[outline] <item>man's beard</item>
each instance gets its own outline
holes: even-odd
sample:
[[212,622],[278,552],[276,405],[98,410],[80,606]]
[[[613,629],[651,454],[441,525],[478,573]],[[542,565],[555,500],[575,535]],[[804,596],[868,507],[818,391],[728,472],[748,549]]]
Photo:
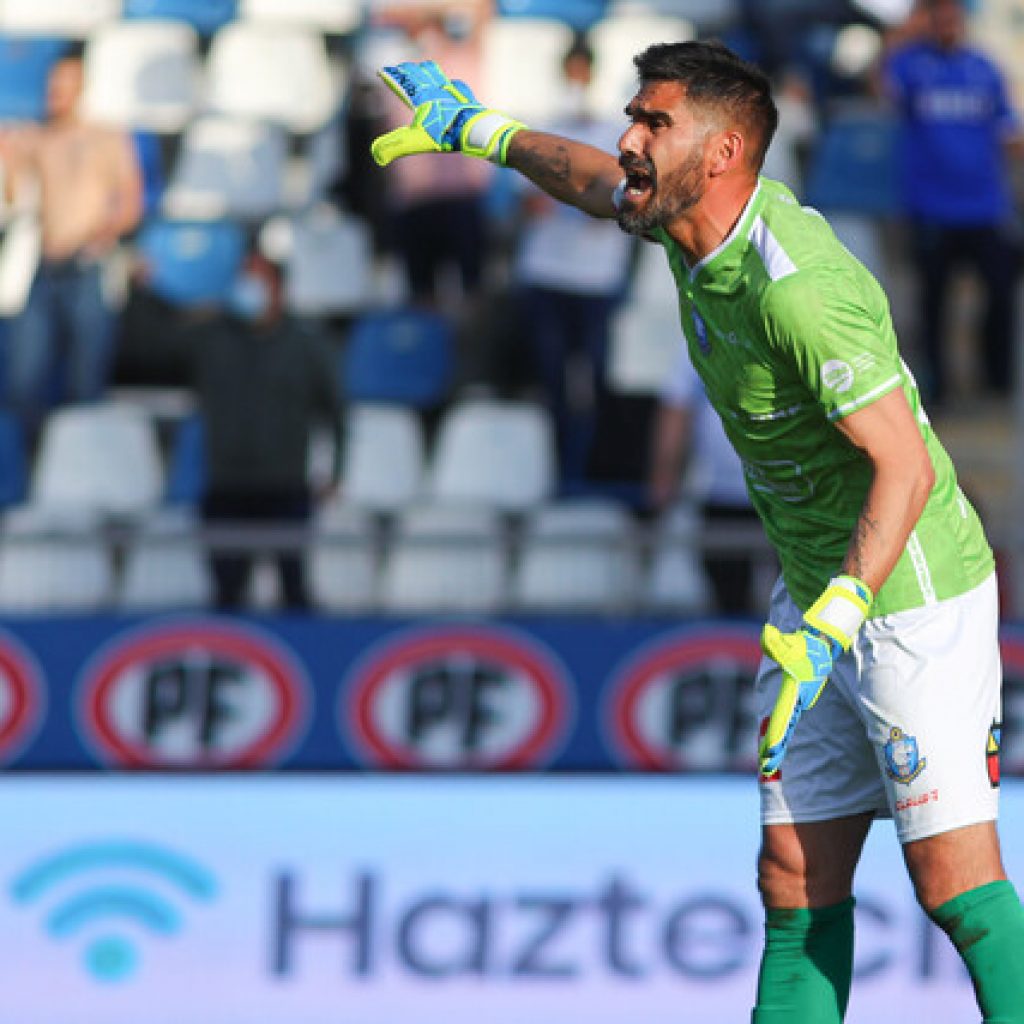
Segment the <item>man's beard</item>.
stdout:
[[699,202],[704,193],[703,174],[703,153],[698,151],[693,153],[685,163],[667,175],[662,184],[652,175],[652,190],[643,204],[635,209],[630,208],[629,196],[624,196],[623,206],[618,210],[617,219],[621,229],[632,234],[647,234],[670,223]]

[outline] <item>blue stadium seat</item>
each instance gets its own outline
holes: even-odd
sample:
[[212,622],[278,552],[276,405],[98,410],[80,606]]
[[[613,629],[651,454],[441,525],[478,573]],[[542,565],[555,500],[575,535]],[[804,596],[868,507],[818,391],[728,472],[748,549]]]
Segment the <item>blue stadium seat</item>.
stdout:
[[604,16],[608,0],[498,0],[497,11],[500,16],[509,17],[545,17],[562,21],[579,30],[584,30],[590,27]]
[[124,12],[123,16],[127,19],[165,19],[186,21],[202,35],[211,35],[224,25],[235,19],[237,12],[237,0],[125,0]]
[[46,112],[46,88],[50,67],[68,50],[69,42],[63,39],[0,36],[0,120],[42,120]]
[[174,305],[191,305],[222,300],[226,295],[242,264],[246,249],[246,237],[243,227],[232,221],[195,222],[154,219],[145,224],[137,239],[137,251],[150,270],[149,285],[157,295]]
[[11,413],[0,411],[0,507],[14,506],[24,501],[27,492],[28,478],[28,459],[26,438],[21,422]]
[[180,421],[175,430],[168,462],[166,489],[164,499],[165,504],[175,506],[197,507],[205,495],[207,483],[204,422],[200,413],[194,413]]
[[808,204],[823,211],[856,213],[874,216],[895,215],[900,208],[897,161],[897,125],[893,119],[879,112],[858,112],[835,117],[825,128],[812,156],[805,191]]
[[341,388],[349,401],[390,402],[417,408],[428,408],[440,404],[447,396],[452,380],[454,356],[454,329],[444,317],[421,310],[404,308],[367,314],[354,324],[341,358]]

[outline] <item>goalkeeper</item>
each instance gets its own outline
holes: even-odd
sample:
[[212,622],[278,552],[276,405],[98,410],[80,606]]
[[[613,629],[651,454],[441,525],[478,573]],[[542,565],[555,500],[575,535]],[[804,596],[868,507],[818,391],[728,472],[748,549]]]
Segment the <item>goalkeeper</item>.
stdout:
[[986,1024],[1024,1024],[1024,911],[1004,872],[996,830],[1001,686],[994,563],[978,517],[958,487],[953,467],[930,427],[913,378],[900,358],[885,295],[815,211],[802,208],[785,186],[758,176],[778,119],[766,77],[716,42],[654,45],[636,58],[640,88],[628,105],[618,158],[564,138],[533,131],[478,102],[464,83],[451,83],[432,62],[384,69],[382,78],[414,111],[412,123],[374,141],[373,152],[379,163],[419,152],[459,152],[514,168],[556,198],[662,244],[676,279],[688,352],[744,466],[748,490],[783,566],[761,641],[765,654],[755,688],[763,723],[759,748],[763,823],[758,882],[766,909],[766,933],[753,1024],[834,1024],[844,1017],[852,974],[854,870],[873,817],[892,816],[919,903],[949,936],[968,967]]

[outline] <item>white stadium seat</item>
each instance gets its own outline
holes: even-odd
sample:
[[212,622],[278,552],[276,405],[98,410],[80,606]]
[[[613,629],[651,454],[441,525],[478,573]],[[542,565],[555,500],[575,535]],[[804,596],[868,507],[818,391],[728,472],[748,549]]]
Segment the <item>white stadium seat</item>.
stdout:
[[555,456],[552,424],[547,410],[539,405],[527,402],[501,402],[488,399],[464,399],[449,407],[440,424],[428,474],[427,492],[432,500],[440,502],[460,501],[481,502],[507,513],[523,512],[547,500],[555,488]]
[[142,411],[130,405],[110,402],[91,405],[67,406],[53,411],[44,423],[30,489],[31,503],[44,506],[85,508],[112,514],[140,513],[157,505],[163,493],[163,468],[154,425]]
[[342,496],[342,500],[329,503],[317,511],[314,522],[313,535],[307,558],[308,577],[313,606],[329,612],[365,612],[373,609],[377,599],[376,538],[372,516],[367,510],[354,505]]
[[362,0],[240,0],[238,11],[239,17],[246,20],[304,25],[326,33],[347,34],[360,26],[362,19]]
[[285,302],[291,311],[301,315],[354,314],[366,308],[374,289],[372,241],[367,223],[360,218],[344,214],[324,205],[294,219],[291,224],[285,288]]
[[380,404],[354,404],[347,408],[342,490],[346,500],[372,511],[384,513],[393,512],[407,505],[420,494],[424,473],[425,449],[422,428],[415,412],[405,407]]
[[171,609],[205,608],[212,604],[214,595],[213,581],[206,554],[200,540],[200,526],[192,510],[180,509],[162,509],[146,518],[127,547],[122,581],[118,596],[119,607],[126,611],[147,611]]
[[607,17],[596,23],[589,34],[595,57],[591,95],[594,109],[598,116],[621,121],[623,108],[637,91],[638,83],[633,57],[654,43],[686,41],[695,35],[693,25],[682,18],[638,12],[625,12]]
[[114,575],[109,553],[101,537],[99,516],[90,510],[45,508],[30,505],[11,510],[5,515],[0,533],[0,611],[17,613],[70,612],[93,612],[108,606],[113,597]]
[[699,551],[701,522],[696,511],[688,505],[679,505],[663,516],[656,529],[650,563],[643,581],[641,600],[645,610],[660,613],[706,614],[712,610],[713,602],[710,586],[702,566]]
[[259,118],[279,123],[292,132],[307,133],[323,127],[337,111],[343,90],[343,76],[330,64],[323,35],[300,26],[236,21],[219,30],[213,37],[207,59],[207,103],[209,111],[239,117]]
[[207,116],[196,119],[185,131],[179,154],[163,199],[163,211],[168,217],[187,220],[214,220],[230,217],[242,219],[259,219],[279,210],[283,202],[282,176],[287,153],[287,143],[282,128],[252,119]]
[[634,598],[638,577],[638,560],[632,519],[624,508],[609,502],[594,500],[580,500],[553,504],[536,510],[527,520],[519,560],[513,575],[512,596],[513,605],[523,611],[612,613],[628,610]]
[[[484,27],[482,39],[484,81],[469,83],[471,87],[497,109],[531,124],[542,124],[553,120],[559,113],[558,99],[562,91],[562,60],[572,41],[572,29],[563,22],[545,18],[498,18],[491,19]],[[527,56],[529,72],[524,71]]]
[[199,95],[200,77],[198,58],[198,35],[189,25],[175,21],[124,21],[101,26],[88,39],[85,50],[85,82],[83,105],[89,116],[99,121],[128,127],[169,133],[180,131],[195,111]]
[[444,505],[425,505],[409,509],[400,516],[381,580],[381,602],[383,610],[402,613],[469,612],[483,613],[495,611],[503,605],[506,589],[506,562],[500,518],[493,509],[478,506]]
[[123,0],[3,0],[0,4],[0,33],[7,35],[19,35],[83,39],[101,25],[120,17]]

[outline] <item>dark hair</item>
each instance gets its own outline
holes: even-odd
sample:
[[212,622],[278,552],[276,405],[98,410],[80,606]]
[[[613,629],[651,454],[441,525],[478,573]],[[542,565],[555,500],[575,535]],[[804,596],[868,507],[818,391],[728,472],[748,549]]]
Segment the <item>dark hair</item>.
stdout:
[[654,44],[633,59],[642,85],[658,81],[677,81],[685,87],[688,100],[697,104],[722,110],[741,124],[750,134],[754,146],[751,158],[755,167],[759,170],[778,123],[778,112],[772,97],[770,80],[757,66],[743,60],[719,41],[688,41],[679,43]]

